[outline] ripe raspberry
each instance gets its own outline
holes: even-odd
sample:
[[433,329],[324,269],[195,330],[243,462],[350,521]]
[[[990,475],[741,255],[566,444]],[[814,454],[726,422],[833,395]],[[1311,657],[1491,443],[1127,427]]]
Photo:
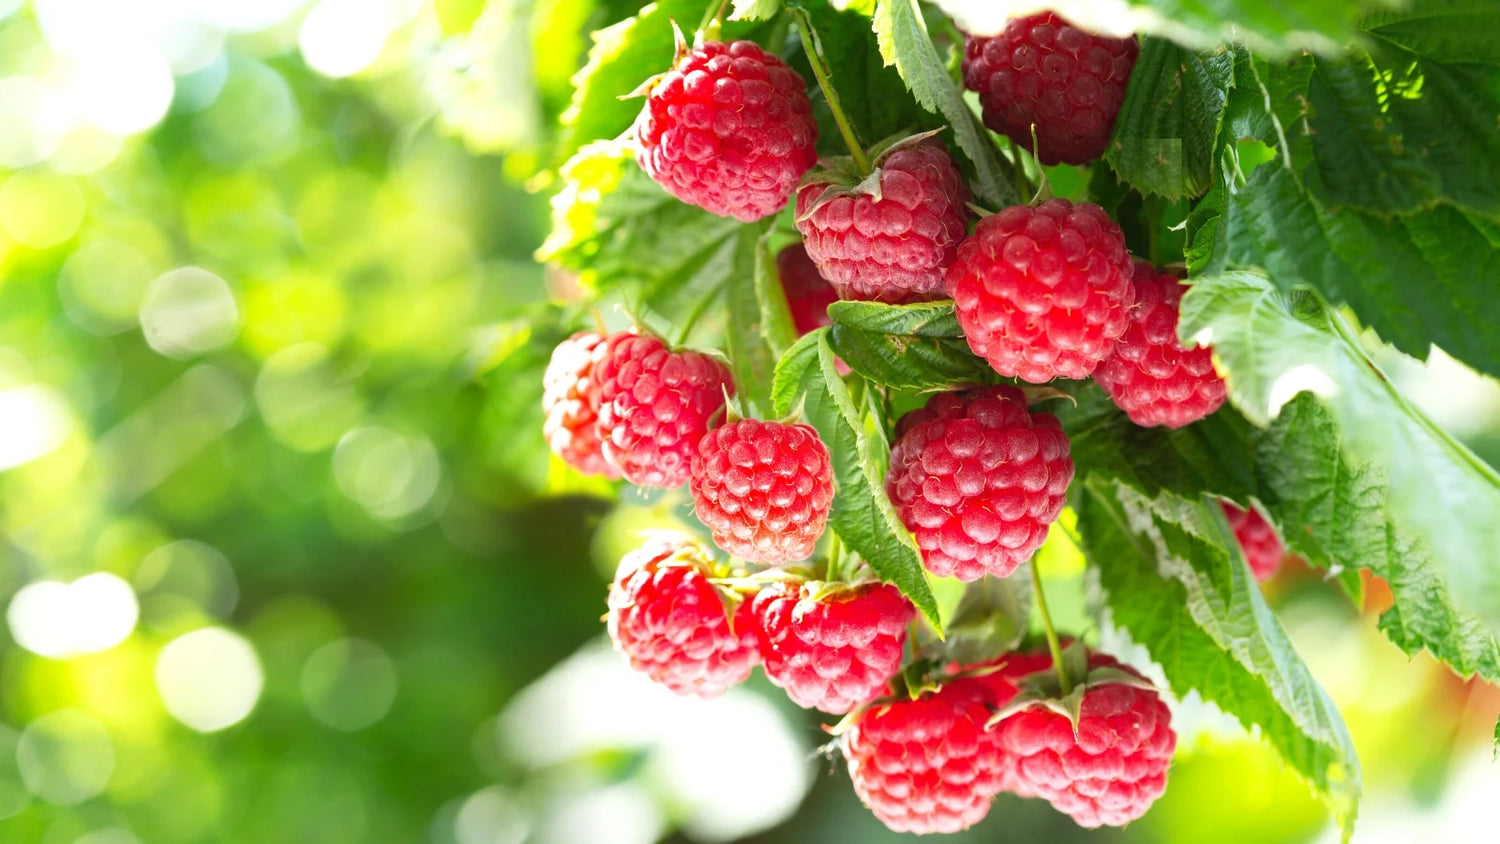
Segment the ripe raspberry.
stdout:
[[977,580],[987,573],[1001,578],[1010,574],[1044,543],[1049,527],[1064,507],[1066,491],[1074,473],[1069,440],[1051,414],[1031,414],[1019,388],[1000,385],[964,392],[934,396],[925,407],[907,414],[899,423],[885,486],[905,525],[913,532],[927,569],[938,576],[952,575],[965,582]]
[[728,43],[710,42],[685,53],[652,87],[635,129],[640,148],[636,159],[644,171],[676,197],[715,214],[750,223],[780,211],[803,174],[817,162],[814,146],[818,134],[804,80],[779,58],[747,40]]
[[1004,789],[1011,770],[997,735],[983,728],[992,711],[1006,703],[1015,693],[1015,688],[974,678],[960,678],[914,700],[900,699],[871,708],[844,734],[841,744],[856,793],[880,820],[894,832],[953,833],[975,824],[987,814],[993,797]]
[[984,124],[1026,150],[1033,150],[1032,128],[1035,124],[1037,156],[1043,164],[1082,164],[1101,157],[1107,146],[1139,48],[1136,38],[1107,38],[1086,33],[1056,15],[1046,13],[1010,21],[998,37],[966,37],[963,71],[965,87],[980,93]]
[[581,331],[555,347],[544,375],[543,409],[546,416],[543,431],[551,450],[571,466],[583,473],[618,478],[620,472],[605,459],[596,423],[599,406],[599,389],[593,370],[603,352],[605,339],[597,334]]
[[[1103,682],[1088,687],[1083,697],[1076,732],[1069,719],[1039,703],[1007,717],[991,728],[1012,760],[1012,787],[1019,795],[1042,797],[1083,827],[1118,826],[1140,817],[1165,790],[1166,774],[1176,743],[1169,710],[1155,692],[1120,683]],[[1137,673],[1102,655],[1090,655],[1090,667],[1109,666],[1139,677]]]
[[1227,519],[1236,536],[1248,565],[1257,581],[1265,581],[1276,573],[1285,554],[1285,549],[1271,524],[1254,508],[1247,510],[1225,501],[1222,506]]
[[1178,428],[1208,416],[1224,404],[1226,386],[1213,367],[1211,348],[1202,345],[1185,351],[1177,338],[1179,303],[1185,288],[1175,276],[1157,273],[1148,263],[1136,260],[1133,282],[1135,304],[1131,310],[1129,325],[1111,353],[1092,376],[1135,424],[1148,427],[1159,425]]
[[729,423],[703,436],[692,459],[690,486],[698,518],[711,530],[716,544],[727,552],[748,561],[772,564],[804,560],[812,555],[825,526],[834,493],[829,454],[815,429],[807,425],[747,419]]
[[617,648],[624,654],[632,667],[680,694],[712,698],[747,678],[758,660],[755,625],[748,601],[741,602],[731,624],[723,597],[709,580],[712,566],[703,548],[685,535],[665,535],[652,538],[622,559],[609,595],[608,631]]
[[801,335],[832,323],[827,311],[829,305],[838,300],[838,295],[828,280],[821,275],[809,256],[804,245],[799,243],[786,247],[779,252],[777,258],[777,271],[791,314],[796,331]]
[[1056,377],[1087,378],[1108,355],[1129,323],[1132,266],[1120,228],[1096,205],[1055,198],[1035,207],[1013,206],[980,221],[974,234],[960,244],[957,258],[947,272],[947,282],[955,300],[957,315],[972,351],[988,360],[999,374],[1041,384]]
[[596,371],[600,393],[599,427],[605,457],[619,468],[626,479],[637,485],[676,488],[688,480],[693,451],[725,404],[724,390],[734,387],[727,366],[711,356],[686,350],[672,352],[659,337],[625,332],[610,336]]
[[818,595],[815,586],[782,581],[763,588],[751,603],[761,633],[760,651],[767,677],[800,706],[840,715],[883,694],[891,677],[900,669],[908,625],[916,613],[911,603],[890,584],[874,583],[851,587],[826,595]]
[[928,139],[914,142],[899,142],[876,159],[873,182],[842,177],[840,170],[827,170],[804,182],[797,192],[797,224],[810,257],[843,298],[898,303],[945,299],[944,272],[955,256],[958,242],[965,237],[968,194],[962,176],[940,141]]

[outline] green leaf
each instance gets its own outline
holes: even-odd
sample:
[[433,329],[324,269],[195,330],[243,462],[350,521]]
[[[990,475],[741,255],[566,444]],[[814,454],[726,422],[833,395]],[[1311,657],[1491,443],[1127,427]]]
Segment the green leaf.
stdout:
[[938,649],[943,662],[956,662],[966,665],[987,661],[1015,649],[1027,634],[1033,598],[1030,578],[1024,569],[1006,578],[986,577],[963,586],[962,595],[946,629],[946,640]]
[[844,301],[832,304],[828,311],[833,322],[830,339],[833,349],[850,368],[876,383],[895,388],[921,391],[952,388],[984,381],[989,371],[987,365],[970,351],[955,318],[952,301],[902,306],[865,302]]
[[743,226],[736,237],[732,268],[728,275],[725,291],[727,314],[725,325],[726,343],[738,397],[749,416],[756,416],[769,411],[771,406],[771,389],[777,357],[773,355],[763,324],[763,313],[760,291],[764,263],[763,235],[769,227],[769,220]]
[[1233,79],[1235,53],[1226,48],[1203,54],[1186,50],[1160,38],[1145,37],[1120,111],[1116,119],[1112,139],[1106,157],[1119,176],[1144,193],[1154,193],[1171,199],[1202,194],[1212,185],[1212,166],[1221,120]]
[[1405,399],[1364,353],[1341,317],[1308,294],[1289,302],[1265,277],[1236,271],[1199,279],[1183,299],[1180,334],[1210,343],[1227,374],[1230,401],[1251,421],[1266,427],[1298,393],[1311,392],[1321,399],[1338,428],[1338,443],[1345,465],[1354,470],[1370,465],[1383,483],[1383,504],[1394,531],[1397,552],[1409,538],[1429,550],[1441,568],[1441,579],[1459,609],[1481,621],[1492,635],[1500,630],[1500,476],[1469,450],[1452,439]]
[[764,338],[777,360],[796,342],[798,335],[783,285],[780,280],[776,257],[772,254],[766,237],[762,237],[757,248],[754,273],[755,294],[760,308],[760,321]]
[[1355,819],[1360,792],[1360,770],[1353,746],[1336,707],[1308,670],[1258,589],[1218,508],[1202,500],[1190,501],[1167,495],[1151,500],[1125,487],[1092,481],[1082,491],[1078,518],[1083,548],[1096,570],[1112,620],[1151,653],[1179,697],[1195,690],[1250,729],[1254,727],[1323,798],[1347,835]]
[[882,58],[887,65],[894,65],[918,102],[928,111],[942,114],[949,123],[958,144],[976,168],[978,197],[997,206],[1009,206],[1021,202],[1008,179],[1009,167],[1001,158],[988,133],[968,106],[931,40],[916,0],[880,0],[876,7],[873,24]]
[[728,19],[733,21],[746,20],[761,20],[770,18],[779,12],[782,6],[781,0],[733,0],[733,11]]
[[778,363],[773,387],[777,415],[791,414],[800,400],[804,418],[818,430],[831,454],[836,485],[831,524],[837,535],[873,569],[880,579],[896,586],[941,634],[942,626],[937,604],[922,567],[920,553],[885,492],[882,476],[890,455],[884,441],[867,434],[866,427],[842,378],[838,375],[826,328],[821,328],[802,337]]

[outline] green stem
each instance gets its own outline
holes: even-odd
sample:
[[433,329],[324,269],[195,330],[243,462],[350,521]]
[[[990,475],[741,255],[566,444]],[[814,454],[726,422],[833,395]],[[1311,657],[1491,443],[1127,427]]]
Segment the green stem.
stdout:
[[1160,266],[1158,228],[1159,230],[1159,215],[1155,195],[1146,197],[1147,209],[1148,237],[1148,258],[1153,266]]
[[843,109],[830,77],[830,70],[818,47],[818,37],[805,10],[795,8],[791,10],[796,17],[805,52],[817,81],[825,96],[836,124],[862,177],[872,173],[872,166],[854,132],[852,125]]
[[723,18],[732,0],[721,0],[716,10],[711,3],[698,30],[703,40],[708,41],[717,41],[720,36]]
[[680,347],[686,344],[696,323],[710,305],[720,294],[720,288],[716,288],[705,295],[690,313],[681,328],[673,347]]
[[831,582],[847,582],[842,569],[843,560],[845,555],[842,541],[837,533],[831,533],[831,538],[827,578]]
[[1038,609],[1044,628],[1055,671],[1057,675],[1063,696],[1066,697],[1072,690],[1072,684],[1064,666],[1060,641],[1055,631],[1046,600],[1039,569],[1034,559],[1031,563],[1031,575]]

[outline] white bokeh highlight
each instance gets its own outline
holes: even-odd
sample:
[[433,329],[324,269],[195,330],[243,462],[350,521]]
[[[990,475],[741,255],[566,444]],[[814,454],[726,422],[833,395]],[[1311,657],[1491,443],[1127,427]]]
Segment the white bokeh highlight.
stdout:
[[170,642],[159,655],[155,671],[155,682],[164,706],[173,717],[190,728],[200,732],[212,732],[224,729],[245,719],[255,707],[264,687],[264,676],[260,661],[250,643],[240,636],[223,628],[209,627],[190,632]]
[[140,308],[139,321],[147,343],[158,353],[175,358],[188,358],[218,349],[233,341],[239,330],[240,311],[233,293],[225,280],[201,267],[187,266],[167,272],[150,283]]
[[34,461],[53,452],[65,442],[73,427],[73,420],[67,405],[59,394],[49,388],[38,385],[30,385],[0,391],[0,472]]
[[7,621],[13,638],[23,648],[44,657],[63,659],[107,650],[125,640],[135,628],[140,613],[137,599],[129,584],[113,574],[100,572],[88,575],[70,583],[51,580],[38,581],[22,587],[13,597],[7,611]]

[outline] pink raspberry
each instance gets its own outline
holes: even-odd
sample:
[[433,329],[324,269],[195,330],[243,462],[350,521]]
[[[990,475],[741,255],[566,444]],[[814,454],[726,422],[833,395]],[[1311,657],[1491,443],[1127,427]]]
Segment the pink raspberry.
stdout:
[[882,583],[869,583],[819,595],[816,585],[780,581],[763,588],[751,602],[761,632],[760,653],[767,676],[800,706],[840,715],[883,694],[890,679],[899,671],[909,624],[914,617],[914,606],[893,586]]
[[[1104,682],[1089,686],[1084,694],[1076,731],[1068,718],[1038,703],[1008,716],[992,728],[1013,766],[1011,788],[1024,797],[1042,797],[1083,827],[1120,826],[1143,815],[1165,790],[1166,774],[1176,743],[1170,712],[1156,692],[1121,683]],[[1114,667],[1140,678],[1137,673],[1107,657],[1090,654],[1090,667]]]
[[734,390],[728,368],[716,358],[689,350],[671,351],[658,336],[625,332],[610,336],[595,372],[599,383],[600,405],[598,422],[605,457],[620,469],[625,478],[636,485],[676,488],[688,480],[693,452],[713,421],[725,410],[725,392]]
[[913,532],[927,569],[938,576],[952,575],[968,583],[985,575],[1008,576],[1044,543],[1049,527],[1065,506],[1065,493],[1074,473],[1069,441],[1053,415],[1029,413],[1023,393],[1015,387],[1000,385],[959,393],[941,394],[930,399],[925,407],[907,414],[899,423],[885,486],[905,525]]
[[703,437],[692,460],[690,486],[698,518],[711,530],[715,543],[727,552],[746,561],[773,564],[804,560],[811,556],[825,527],[833,496],[833,480],[829,454],[815,429],[807,425],[745,419],[721,426]]
[[1256,581],[1265,581],[1276,573],[1285,554],[1285,549],[1272,525],[1255,509],[1243,509],[1232,503],[1224,501],[1222,507]]
[[904,698],[872,706],[843,736],[841,745],[857,795],[887,827],[897,832],[952,833],[968,828],[986,816],[993,798],[1005,788],[1011,768],[996,733],[984,729],[991,712],[1007,703],[1016,690],[1000,682],[960,677],[914,700]]
[[784,248],[777,254],[777,271],[791,314],[796,331],[800,336],[831,323],[827,308],[839,298],[831,284],[821,275],[809,256],[803,243],[795,243]]
[[797,191],[797,224],[810,257],[843,298],[903,303],[946,298],[944,271],[954,258],[958,242],[966,235],[968,193],[962,176],[940,141],[929,139],[913,144],[898,144],[877,161],[872,180],[857,183],[830,170],[807,179]]
[[1033,150],[1032,125],[1036,132],[1036,152],[1042,164],[1083,164],[1100,157],[1106,150],[1139,48],[1136,39],[1093,36],[1050,12],[1010,21],[997,37],[966,37],[963,68],[965,86],[979,93],[985,124],[1025,150]]
[[726,611],[726,597],[709,581],[713,567],[703,547],[684,535],[664,535],[653,537],[621,559],[609,596],[608,631],[617,648],[624,654],[632,667],[679,694],[712,698],[747,678],[758,660],[756,625],[747,600],[740,603],[732,619]]
[[1136,260],[1133,282],[1135,303],[1129,325],[1112,352],[1094,373],[1094,378],[1134,423],[1143,426],[1163,425],[1176,429],[1210,415],[1224,403],[1227,388],[1213,366],[1211,348],[1202,345],[1185,351],[1177,338],[1180,300],[1185,288],[1175,276],[1157,273],[1150,264]]
[[1109,354],[1128,325],[1133,270],[1121,229],[1097,205],[1053,199],[1036,206],[1013,206],[980,221],[974,234],[963,242],[946,278],[955,300],[957,317],[973,352],[987,359],[999,374],[1041,384],[1058,377],[1077,379],[1088,377]]
[[648,175],[681,200],[716,214],[752,223],[783,208],[802,175],[816,163],[815,143],[818,134],[804,80],[778,57],[747,41],[703,44],[680,56],[673,69],[656,80],[635,126],[640,148],[636,159]]
[[618,478],[620,472],[605,459],[596,423],[599,406],[599,386],[593,370],[603,353],[605,341],[599,334],[580,331],[555,348],[544,374],[543,410],[546,415],[543,431],[551,450],[571,466],[583,473]]

